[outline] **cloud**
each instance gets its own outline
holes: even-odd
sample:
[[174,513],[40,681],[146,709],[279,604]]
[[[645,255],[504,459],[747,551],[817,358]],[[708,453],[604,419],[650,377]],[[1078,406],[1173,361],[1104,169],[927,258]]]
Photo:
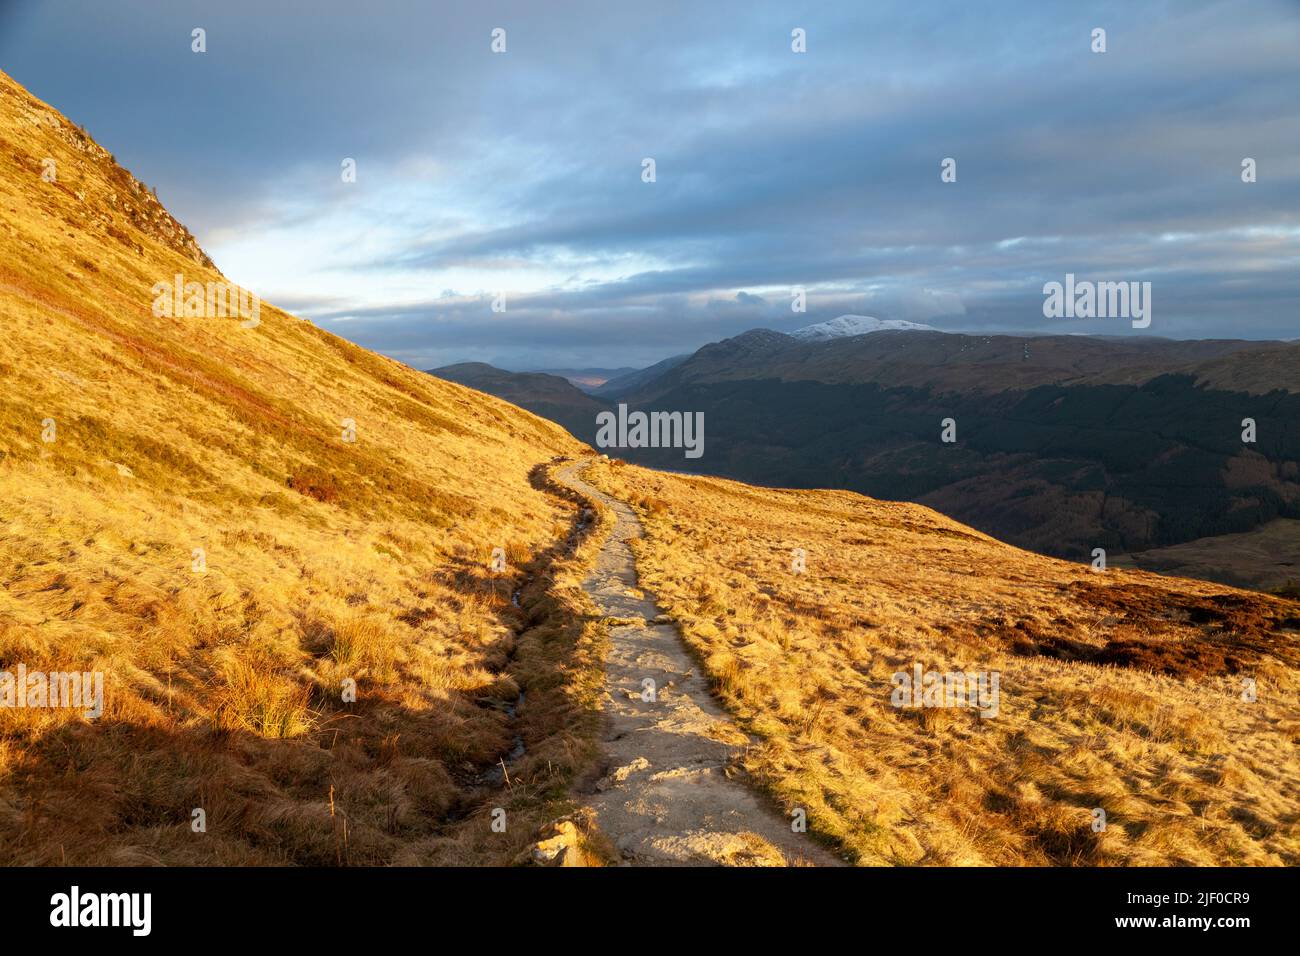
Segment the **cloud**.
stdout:
[[[363,18],[341,3],[155,3],[112,9],[88,0],[58,6],[19,4],[0,39],[6,70],[81,123],[153,186],[231,277],[359,342],[422,367],[475,358],[515,367],[646,363],[758,325],[789,329],[851,311],[963,330],[1061,330],[1042,316],[1042,284],[1065,274],[1153,282],[1156,333],[1175,336],[1294,337],[1300,255],[1300,60],[1300,8],[1280,0],[1256,4],[1248,18],[1222,2],[1108,3],[1065,9],[1024,1],[970,9],[898,3],[574,3],[547,8],[526,0],[469,5],[400,4]],[[508,53],[492,55],[487,41],[493,26],[508,29]],[[208,54],[188,51],[192,26],[208,29]],[[791,287],[808,290],[809,313],[790,313]],[[1090,30],[1107,27],[1108,53],[1089,52]],[[807,29],[808,53],[789,51],[791,27]],[[1258,183],[1239,179],[1244,156],[1258,161]],[[357,160],[357,183],[339,181],[342,158]],[[939,181],[942,158],[957,159],[957,182]],[[657,182],[641,182],[644,157],[656,159]],[[510,305],[503,316],[487,306],[503,290]]]

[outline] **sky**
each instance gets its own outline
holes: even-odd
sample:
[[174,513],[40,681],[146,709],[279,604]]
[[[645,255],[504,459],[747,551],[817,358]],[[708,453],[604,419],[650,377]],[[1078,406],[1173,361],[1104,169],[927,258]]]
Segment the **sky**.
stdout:
[[[955,332],[1027,331],[1262,339],[1300,337],[1300,0],[1065,2],[688,2],[424,2],[0,0],[0,68],[85,128],[185,223],[231,281],[342,336],[420,368],[477,360],[512,369],[642,366],[758,326],[786,331],[848,313],[914,321]],[[1070,274],[1091,281],[1151,282],[1151,327],[1135,331],[1125,319],[1045,318],[1043,285]],[[806,312],[792,311],[794,288],[806,289]],[[194,28],[206,31],[206,53],[192,51]],[[943,160],[956,160],[956,181],[941,181]],[[1255,160],[1256,182],[1242,182],[1243,159]],[[1105,29],[1106,52],[1094,52],[1093,29]],[[804,30],[806,53],[793,51],[793,30]],[[504,30],[505,52],[493,52],[493,30]],[[644,159],[654,159],[655,182],[643,181]],[[355,182],[343,181],[346,159],[355,160]]]

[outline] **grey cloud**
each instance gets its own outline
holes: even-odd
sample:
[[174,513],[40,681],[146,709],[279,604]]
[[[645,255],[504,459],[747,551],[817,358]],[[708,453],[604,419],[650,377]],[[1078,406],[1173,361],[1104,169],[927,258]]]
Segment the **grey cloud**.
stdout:
[[[148,182],[199,235],[310,227],[332,212],[377,217],[372,192],[336,188],[338,159],[357,156],[368,182],[422,185],[421,163],[433,162],[462,210],[420,201],[381,213],[397,240],[380,254],[342,256],[338,267],[362,277],[398,271],[443,289],[448,268],[490,270],[509,289],[514,270],[533,264],[570,270],[563,287],[525,290],[499,318],[468,290],[414,304],[325,301],[315,290],[275,284],[280,300],[361,343],[422,366],[487,356],[511,367],[648,362],[759,324],[786,330],[848,311],[910,319],[956,330],[1056,329],[1041,317],[1041,285],[1066,273],[1153,281],[1160,334],[1277,337],[1294,333],[1300,253],[1300,6],[1279,0],[1240,5],[1219,2],[1103,3],[1081,8],[1014,1],[983,5],[719,3],[394,4],[363,13],[353,3],[144,3],[111,9],[90,1],[58,5],[16,4],[0,22],[0,62],[21,81],[81,122]],[[806,316],[791,316],[785,288],[803,284],[816,304]],[[207,27],[211,53],[198,60],[187,51],[191,26]],[[486,50],[489,29],[507,26],[511,52],[496,58]],[[1097,24],[1108,28],[1109,53],[1088,53],[1088,32]],[[808,29],[809,53],[789,53],[789,29]],[[1258,159],[1259,183],[1240,182],[1241,157]],[[958,183],[939,182],[939,160],[957,158]],[[658,183],[640,182],[642,157],[657,159]],[[624,260],[655,263],[598,280]]]

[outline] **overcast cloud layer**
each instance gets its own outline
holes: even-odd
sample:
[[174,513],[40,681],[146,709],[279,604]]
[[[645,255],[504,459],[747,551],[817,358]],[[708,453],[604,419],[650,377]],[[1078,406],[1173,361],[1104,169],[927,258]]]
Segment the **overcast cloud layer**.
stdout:
[[[233,281],[348,338],[422,368],[478,359],[511,368],[643,365],[756,326],[788,330],[848,312],[925,322],[945,330],[1134,333],[1127,321],[1044,319],[1042,285],[1071,272],[1082,278],[1152,282],[1154,335],[1293,339],[1300,329],[1300,2],[1278,0],[1087,3],[802,3],[442,2],[0,3],[0,67],[86,128],[165,201]],[[808,313],[791,313],[791,286],[808,288]],[[1092,28],[1106,28],[1108,53],[1090,52]],[[190,52],[192,28],[206,29],[208,53]],[[957,159],[957,183],[939,181],[944,157]],[[806,29],[808,53],[790,52],[793,28]],[[1241,182],[1242,158],[1257,160],[1258,182]],[[490,32],[506,29],[507,53],[492,54]],[[644,157],[657,161],[657,183],[641,182]],[[341,182],[343,159],[357,160],[357,182]],[[507,311],[493,314],[490,299],[504,289]]]

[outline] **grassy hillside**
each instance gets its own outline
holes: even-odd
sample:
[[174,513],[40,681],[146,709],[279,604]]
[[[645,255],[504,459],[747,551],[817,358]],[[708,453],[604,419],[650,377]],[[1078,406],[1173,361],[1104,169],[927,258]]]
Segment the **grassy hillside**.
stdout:
[[1113,338],[1062,334],[1034,336],[952,334],[937,331],[891,330],[819,342],[806,342],[769,330],[759,329],[704,347],[684,361],[623,396],[641,404],[682,386],[753,380],[851,385],[873,383],[885,388],[929,389],[938,394],[987,394],[1049,386],[1141,385],[1165,374],[1184,374],[1213,387],[1262,395],[1277,389],[1300,391],[1295,344],[1241,340],[1175,340],[1152,336]]
[[[0,856],[13,863],[491,862],[509,858],[530,837],[529,812],[564,791],[567,772],[589,755],[594,636],[560,625],[565,545],[576,510],[529,475],[537,464],[580,447],[561,428],[511,406],[372,354],[264,303],[257,328],[233,318],[159,318],[151,310],[155,282],[222,280],[186,229],[84,132],[0,73],[0,654],[0,669],[103,671],[106,709],[96,721],[59,709],[0,709]],[[528,748],[505,789],[490,769],[519,742]],[[519,807],[505,836],[490,833],[486,815],[492,806]],[[505,570],[490,567],[495,548],[505,551]],[[348,680],[356,682],[356,703],[342,700]],[[203,809],[206,833],[191,825]]]
[[[867,864],[1297,865],[1300,861],[1300,604],[1210,584],[1115,570],[1100,573],[1004,545],[918,505],[875,501],[849,493],[759,489],[728,481],[652,472],[614,460],[590,467],[588,479],[636,507],[648,536],[636,546],[642,579],[678,621],[721,698],[758,741],[744,764],[789,811],[803,807],[813,831]],[[922,670],[999,673],[1000,701],[996,715],[982,717],[972,709],[894,707],[892,675]],[[794,549],[805,550],[805,571],[794,570]],[[1092,828],[1098,807],[1107,815],[1104,831]]]
[[429,374],[476,389],[520,406],[562,426],[573,435],[582,436],[593,430],[597,414],[605,407],[603,403],[591,397],[566,379],[554,374],[533,372],[523,373],[503,371],[485,363],[464,363],[430,370]]
[[1276,519],[1249,532],[1195,540],[1167,548],[1140,552],[1116,557],[1115,565],[1177,575],[1201,578],[1239,587],[1254,587],[1271,592],[1300,597],[1300,522],[1293,519]]

